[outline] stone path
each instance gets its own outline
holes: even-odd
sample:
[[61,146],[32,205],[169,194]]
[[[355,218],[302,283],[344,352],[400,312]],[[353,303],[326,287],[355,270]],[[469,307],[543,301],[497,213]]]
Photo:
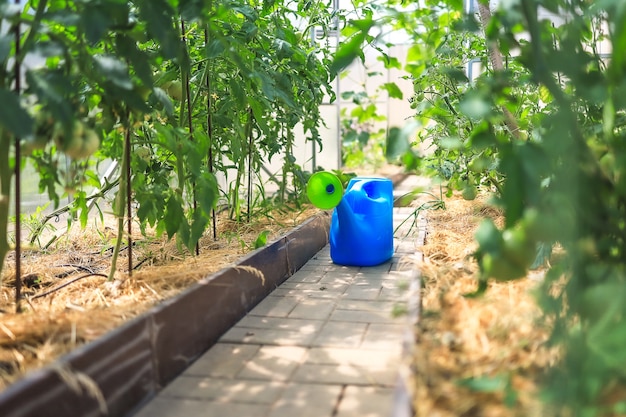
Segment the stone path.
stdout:
[[395,254],[389,262],[375,267],[345,267],[332,264],[328,245],[324,248],[296,273],[276,289],[232,328],[208,351],[135,415],[139,417],[190,417],[194,416],[239,417],[369,417],[390,416],[394,413],[393,400],[402,354],[403,340],[407,333],[407,316],[394,314],[406,310],[410,284],[415,274],[414,256],[424,236],[423,227],[410,229],[414,208],[394,208],[394,221],[397,225],[410,218],[396,234]]

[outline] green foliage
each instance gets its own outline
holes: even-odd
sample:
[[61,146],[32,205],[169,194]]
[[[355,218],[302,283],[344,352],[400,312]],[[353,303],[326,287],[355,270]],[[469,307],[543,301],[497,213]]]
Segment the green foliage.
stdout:
[[[626,407],[623,397],[626,335],[624,293],[626,191],[624,171],[626,128],[625,71],[623,49],[626,44],[626,9],[620,1],[521,0],[504,2],[479,25],[474,16],[464,16],[461,1],[429,1],[430,8],[411,10],[393,9],[400,2],[390,1],[379,23],[406,30],[413,37],[405,68],[414,79],[415,93],[411,100],[421,127],[417,140],[431,144],[432,155],[425,163],[449,190],[461,190],[464,198],[472,199],[479,188],[493,193],[495,203],[505,211],[505,224],[501,230],[487,219],[475,235],[480,245],[475,255],[481,269],[480,290],[484,292],[490,279],[505,280],[522,278],[533,263],[536,248],[541,258],[558,251],[551,259],[537,300],[552,328],[550,344],[558,346],[562,353],[561,361],[546,371],[542,395],[547,403],[546,414],[597,416],[622,415]],[[501,389],[503,379],[497,378],[464,381],[477,390]],[[413,147],[395,131],[387,147],[393,156]],[[482,64],[483,72],[469,81],[464,70],[473,58]],[[609,44],[615,53],[608,57],[599,52],[599,43]],[[561,17],[554,21],[539,16],[543,9]],[[496,57],[503,56],[501,67]],[[348,43],[344,48],[358,48]]]
[[[122,223],[126,207],[126,191],[130,191],[142,232],[153,230],[176,240],[191,251],[203,235],[220,200],[229,205],[232,218],[248,221],[265,192],[259,174],[264,163],[279,154],[285,155],[282,175],[271,179],[279,185],[280,202],[301,196],[305,177],[293,157],[296,125],[302,126],[308,140],[319,142],[319,106],[325,94],[331,97],[328,52],[310,40],[309,28],[317,25],[328,26],[331,16],[324,2],[232,1],[103,0],[89,1],[30,0],[23,7],[5,4],[0,7],[2,26],[20,24],[22,34],[17,41],[12,31],[0,36],[0,98],[4,104],[0,116],[0,266],[9,248],[6,236],[15,136],[20,139],[22,156],[31,159],[40,176],[40,188],[57,207],[65,193],[74,197],[73,213],[84,227],[88,212],[86,187],[108,189],[108,183],[100,185],[98,163],[114,160],[122,167],[117,193],[112,208]],[[32,53],[41,56],[42,64],[23,68],[22,92],[13,91],[15,66]],[[130,180],[125,177],[127,148],[130,156]],[[219,190],[217,176],[229,187]]]

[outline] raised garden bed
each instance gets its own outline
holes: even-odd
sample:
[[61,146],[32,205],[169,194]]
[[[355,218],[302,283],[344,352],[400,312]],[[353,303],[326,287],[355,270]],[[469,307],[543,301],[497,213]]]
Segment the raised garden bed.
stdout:
[[322,213],[313,217],[275,241],[245,256],[233,265],[203,279],[173,298],[169,299],[94,341],[78,348],[47,367],[34,371],[5,390],[0,396],[0,409],[3,417],[14,417],[75,415],[86,416],[114,415],[119,416],[128,415],[150,399],[166,384],[215,343],[219,337],[275,288],[296,271],[313,255],[327,243],[330,218],[328,214]]

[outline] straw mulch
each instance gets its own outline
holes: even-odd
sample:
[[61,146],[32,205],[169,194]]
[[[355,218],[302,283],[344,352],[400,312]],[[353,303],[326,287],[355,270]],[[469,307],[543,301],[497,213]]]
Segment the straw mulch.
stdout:
[[458,416],[538,416],[542,414],[536,383],[543,369],[555,361],[556,353],[547,349],[544,344],[548,336],[548,329],[540,321],[541,312],[536,305],[532,294],[538,285],[542,272],[534,271],[525,279],[504,283],[491,283],[487,292],[482,297],[472,298],[465,296],[476,291],[478,267],[472,255],[476,247],[474,233],[482,218],[489,216],[502,225],[502,214],[486,203],[486,198],[466,201],[456,196],[446,200],[446,210],[427,212],[428,232],[423,250],[424,262],[421,266],[423,283],[421,316],[417,326],[413,363],[414,407],[417,416],[439,417]]
[[132,247],[133,273],[129,277],[127,250],[122,251],[118,260],[118,272],[114,281],[108,282],[106,276],[110,270],[115,228],[109,219],[103,224],[95,224],[84,230],[75,225],[55,242],[55,247],[45,251],[31,249],[23,251],[22,270],[25,300],[22,304],[25,312],[15,314],[15,264],[13,254],[6,261],[0,293],[0,391],[21,377],[25,372],[45,365],[80,345],[95,339],[125,321],[136,316],[214,272],[231,265],[244,254],[254,249],[254,242],[262,231],[269,231],[268,243],[320,211],[312,207],[302,209],[275,211],[250,223],[236,223],[223,217],[218,220],[218,240],[206,235],[200,242],[200,256],[195,256],[177,246],[175,240],[169,241],[165,238],[147,238],[138,234],[133,236],[134,243]]

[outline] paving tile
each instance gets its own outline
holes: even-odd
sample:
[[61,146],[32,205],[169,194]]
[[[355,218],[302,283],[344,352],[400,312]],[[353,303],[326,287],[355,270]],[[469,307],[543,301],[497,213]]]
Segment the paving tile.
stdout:
[[411,257],[406,256],[393,261],[391,265],[390,271],[412,271],[418,267],[416,261]]
[[289,278],[288,277],[288,281],[293,283],[297,282],[310,283],[317,283],[323,278],[326,273],[327,272],[323,271],[312,269],[314,270],[301,270],[297,272]]
[[362,267],[352,266],[347,266],[335,264],[331,262],[331,264],[326,267],[326,271],[337,273],[349,274],[358,272],[361,268]]
[[357,300],[351,299],[343,298],[337,301],[336,310],[344,310],[367,311],[372,311],[387,312],[391,314],[395,303],[393,301],[365,300]]
[[327,272],[325,276],[318,282],[321,284],[339,284],[348,285],[352,283],[354,279],[355,274],[358,274],[358,272]]
[[371,285],[364,283],[360,284],[353,284],[345,291],[344,296],[349,299],[372,300],[377,300],[381,291],[381,285]]
[[299,301],[310,298],[321,299],[336,299],[343,294],[344,290],[339,292],[331,291],[327,291],[327,288],[322,284],[318,284],[320,288],[309,290],[305,290],[279,287],[271,293],[277,296],[296,298]]
[[359,348],[342,348],[320,347],[315,347],[308,350],[304,364],[317,364],[338,365],[342,364],[362,367],[371,366],[378,369],[398,369],[401,357],[401,348],[400,347],[384,351],[376,350],[370,350]]
[[314,299],[309,299],[301,301],[289,314],[289,318],[305,318],[319,320],[324,320],[328,318],[336,307],[336,303],[334,300]]
[[358,272],[354,276],[354,282],[368,281],[377,280],[382,280],[387,279],[388,272],[374,271],[370,271],[364,268],[364,269]]
[[408,289],[388,287],[383,287],[379,295],[379,300],[384,301],[403,300]]
[[389,271],[387,275],[386,275],[382,277],[386,280],[396,280],[400,281],[411,282],[412,281],[415,274],[415,270],[411,269],[412,270],[401,270],[403,271],[395,270]]
[[274,403],[280,396],[284,388],[284,383],[270,381],[221,379],[200,377],[181,376],[176,379],[161,392],[160,396],[166,397],[196,399],[220,402],[247,403],[265,404],[270,405]]
[[236,324],[238,326],[250,329],[275,329],[295,331],[307,334],[314,333],[320,330],[324,323],[324,322],[320,320],[293,318],[271,317],[255,316],[247,315]]
[[376,266],[366,267],[362,267],[359,272],[367,273],[371,273],[376,272],[385,273],[389,271],[391,264],[390,262],[386,262]]
[[294,298],[269,295],[253,308],[249,313],[252,315],[265,316],[286,317],[291,311],[298,304],[299,300]]
[[309,261],[298,270],[298,272],[309,271],[314,271],[325,272],[325,269],[327,264],[313,263],[309,263],[312,261]]
[[348,386],[345,390],[336,415],[338,417],[352,417],[356,416],[363,417],[372,417],[391,416],[393,407],[393,388],[388,388],[374,387]]
[[359,275],[355,277],[354,281],[350,287],[376,287],[380,288],[384,282],[389,280],[384,279],[381,275],[377,274],[369,274],[365,275]]
[[315,256],[306,262],[305,266],[320,266],[324,268],[324,271],[326,267],[332,266],[334,265],[329,255],[328,257],[322,256]]
[[322,328],[315,338],[312,343],[313,346],[334,347],[357,347],[360,345],[365,333],[368,324],[362,323],[340,322],[327,322]]
[[271,410],[268,417],[331,417],[339,399],[342,389],[340,385],[329,385],[290,383],[283,392],[282,396]]
[[293,376],[293,381],[298,382],[303,382],[327,384],[333,384],[372,385],[393,386],[397,378],[398,371],[397,368],[390,368],[374,367],[370,365],[364,366],[359,366],[343,364],[332,364],[328,365],[320,364],[303,364],[298,368]]
[[184,373],[184,375],[199,376],[207,376],[223,378],[233,378],[241,369],[246,361],[252,358],[260,348],[254,345],[247,345],[224,343],[217,343],[209,350],[191,365]]
[[258,404],[231,403],[213,402],[188,399],[178,399],[167,397],[157,397],[146,406],[139,411],[134,417],[170,417],[174,416],[181,417],[193,416],[214,417],[233,417],[250,416],[261,417],[266,416],[269,412],[271,406]]
[[392,316],[390,311],[385,310],[375,311],[351,310],[334,310],[329,319],[329,320],[334,321],[354,322],[363,323],[392,323],[397,320]]
[[416,252],[418,247],[417,241],[413,238],[409,238],[407,239],[399,239],[395,241],[395,247],[394,249],[396,254],[412,254]]
[[341,282],[331,283],[323,283],[321,282],[313,284],[305,282],[285,282],[278,288],[271,293],[273,294],[286,297],[323,298],[340,298],[349,286]]
[[251,360],[246,363],[244,367],[236,377],[240,379],[259,379],[271,381],[287,381],[293,373],[296,368],[303,362],[306,354],[306,349],[302,347],[288,346],[263,346]]
[[369,324],[366,332],[360,347],[364,349],[371,349],[384,350],[397,348],[401,346],[406,328],[406,323],[399,323],[397,324]]
[[234,326],[220,338],[220,342],[231,343],[239,343],[261,345],[305,346],[310,345],[316,335],[315,333],[305,333],[298,330],[270,329],[249,328],[240,326]]
[[308,293],[331,292],[341,294],[348,288],[348,284],[338,283],[333,284],[325,283],[299,283],[285,282],[279,287],[285,289],[291,289],[295,290],[302,291],[302,293]]

